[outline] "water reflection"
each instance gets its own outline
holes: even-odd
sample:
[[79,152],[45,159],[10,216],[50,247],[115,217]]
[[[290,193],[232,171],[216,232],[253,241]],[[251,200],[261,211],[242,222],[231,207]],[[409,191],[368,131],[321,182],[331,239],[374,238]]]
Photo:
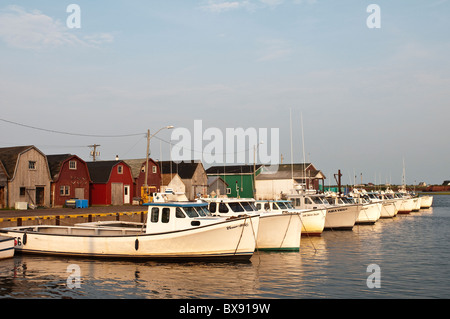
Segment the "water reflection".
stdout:
[[[450,195],[445,200],[439,199],[436,207],[396,218],[379,220],[376,224],[355,226],[352,231],[326,231],[319,237],[302,237],[300,252],[256,252],[249,263],[172,263],[93,260],[89,259],[44,257],[23,255],[0,261],[0,298],[163,298],[167,299],[186,298],[407,298],[415,297],[430,298],[450,297],[448,290],[450,275],[450,253],[448,249],[450,218]],[[366,286],[367,268],[371,264],[378,264],[381,270],[381,289],[371,289]],[[67,268],[75,263],[80,268],[80,288],[70,289],[66,282],[71,274]]]

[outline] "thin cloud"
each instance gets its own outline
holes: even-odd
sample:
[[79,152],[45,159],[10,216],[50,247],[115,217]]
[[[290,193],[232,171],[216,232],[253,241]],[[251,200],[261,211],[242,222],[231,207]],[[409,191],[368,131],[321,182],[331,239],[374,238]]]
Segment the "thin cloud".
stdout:
[[37,10],[27,11],[21,7],[17,6],[9,6],[0,12],[0,39],[9,46],[15,48],[36,50],[49,49],[66,46],[95,46],[104,43],[108,43],[113,41],[113,36],[105,33],[89,35],[82,37],[76,35],[62,22],[44,14]]

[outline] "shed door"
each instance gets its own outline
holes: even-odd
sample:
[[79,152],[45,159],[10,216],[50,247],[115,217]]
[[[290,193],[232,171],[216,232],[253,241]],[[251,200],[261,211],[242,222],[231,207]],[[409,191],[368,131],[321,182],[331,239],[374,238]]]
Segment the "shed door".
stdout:
[[111,204],[114,205],[123,205],[124,201],[123,187],[123,183],[112,183],[111,186]]
[[84,188],[75,188],[75,198],[81,199],[85,199],[84,197],[85,191],[84,193]]

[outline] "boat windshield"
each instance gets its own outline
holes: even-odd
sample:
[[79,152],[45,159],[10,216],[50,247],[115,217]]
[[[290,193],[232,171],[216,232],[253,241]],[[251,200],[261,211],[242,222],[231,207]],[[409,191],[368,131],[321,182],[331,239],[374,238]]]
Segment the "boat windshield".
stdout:
[[286,203],[280,202],[275,203],[281,208],[279,209],[287,209],[288,207],[284,204]]
[[314,203],[319,204],[325,204],[323,203],[327,204],[328,202],[327,203],[326,199],[321,200],[319,197],[314,197],[310,198],[312,199]]
[[245,211],[255,211],[257,210],[253,203],[251,202],[241,202],[241,205],[244,207]]
[[285,203],[288,209],[294,209],[294,208],[291,202],[287,202]]
[[244,209],[240,203],[238,202],[230,202],[229,205],[233,212],[243,212],[244,210]]
[[209,211],[207,206],[201,206],[197,208],[199,209],[197,210],[202,210],[204,214],[204,216],[210,216],[211,214],[211,212]]
[[198,217],[199,215],[195,209],[194,207],[183,207],[184,210],[187,216],[191,218]]

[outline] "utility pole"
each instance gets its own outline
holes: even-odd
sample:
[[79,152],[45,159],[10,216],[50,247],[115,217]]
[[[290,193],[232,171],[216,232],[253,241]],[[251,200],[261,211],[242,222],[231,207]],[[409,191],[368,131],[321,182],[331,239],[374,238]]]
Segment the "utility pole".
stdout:
[[93,145],[89,145],[87,146],[93,148],[93,152],[92,150],[90,155],[93,157],[93,161],[96,161],[97,151],[96,152],[97,147],[100,147],[100,145],[96,144],[91,144]]
[[149,154],[150,136],[150,131],[148,128],[147,135],[147,146],[146,159],[145,176],[144,186],[146,189],[147,191],[147,186],[148,186],[147,182],[148,176],[148,172]]

